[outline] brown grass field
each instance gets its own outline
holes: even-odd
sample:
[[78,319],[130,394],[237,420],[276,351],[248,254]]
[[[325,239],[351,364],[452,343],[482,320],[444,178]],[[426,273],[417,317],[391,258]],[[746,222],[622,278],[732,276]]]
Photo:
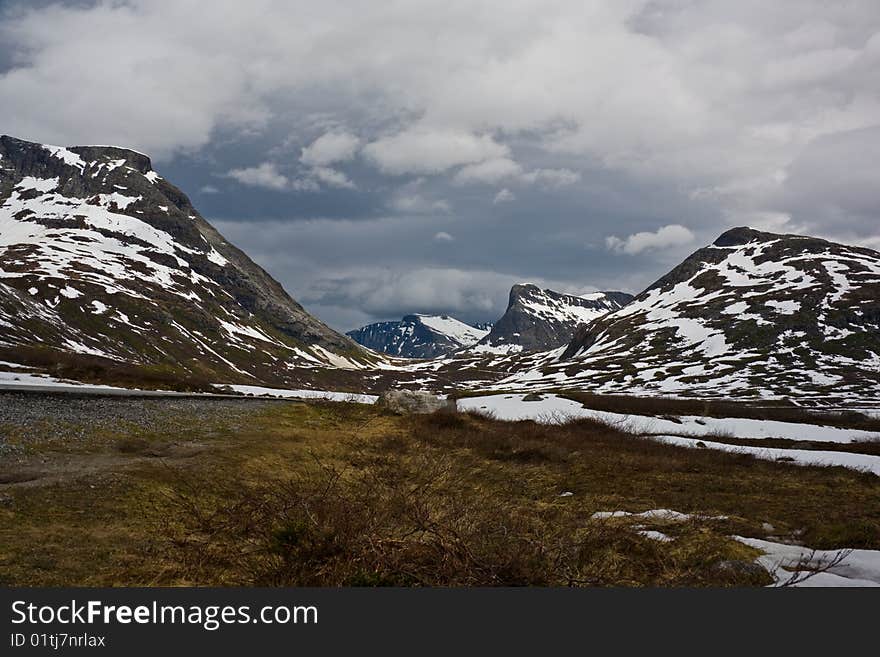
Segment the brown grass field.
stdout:
[[[341,403],[252,403],[245,421],[180,413],[172,433],[122,425],[85,432],[79,441],[57,441],[51,426],[24,434],[13,425],[0,426],[0,435],[19,451],[16,459],[0,458],[0,585],[139,585],[334,586],[357,585],[442,586],[740,586],[769,584],[768,574],[719,568],[723,561],[751,562],[758,553],[730,538],[734,535],[796,539],[813,548],[880,548],[880,477],[841,468],[800,467],[733,454],[665,446],[587,420],[556,428],[528,422],[508,423],[453,413],[401,417],[370,406]],[[595,511],[642,511],[661,508],[702,515],[703,519],[681,522],[592,519]],[[658,529],[675,539],[664,543],[639,533],[638,529]]]

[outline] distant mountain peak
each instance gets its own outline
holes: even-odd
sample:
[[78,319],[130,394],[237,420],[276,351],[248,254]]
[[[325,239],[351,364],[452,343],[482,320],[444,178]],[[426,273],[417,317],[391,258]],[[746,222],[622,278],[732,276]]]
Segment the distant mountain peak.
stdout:
[[82,171],[88,163],[108,159],[121,162],[125,165],[141,173],[145,174],[153,170],[150,156],[135,150],[119,146],[103,145],[59,146],[28,141],[7,135],[1,135],[0,140],[5,152],[10,159],[21,162],[40,158],[45,157],[44,153],[61,166],[73,167]]
[[488,330],[475,327],[447,315],[435,315],[416,313],[404,316],[400,321],[374,323],[353,331],[347,334],[360,344],[380,353],[408,358],[434,358],[444,356],[474,344],[487,335]]
[[724,247],[731,246],[737,246],[747,244],[753,241],[763,241],[777,237],[770,233],[760,231],[746,226],[731,228],[721,234],[713,243],[714,246]]
[[507,311],[492,327],[491,332],[472,349],[476,353],[511,353],[548,350],[568,343],[578,327],[626,304],[632,296],[621,292],[598,292],[582,296],[561,293],[532,284],[520,283],[511,287]]

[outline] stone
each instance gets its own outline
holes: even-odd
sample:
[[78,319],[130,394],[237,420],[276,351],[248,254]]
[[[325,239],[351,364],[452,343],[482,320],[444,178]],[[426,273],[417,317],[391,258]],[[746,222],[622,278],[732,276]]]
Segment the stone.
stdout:
[[376,404],[395,413],[403,415],[412,414],[429,414],[445,408],[449,408],[446,402],[435,395],[424,391],[392,390],[382,394]]

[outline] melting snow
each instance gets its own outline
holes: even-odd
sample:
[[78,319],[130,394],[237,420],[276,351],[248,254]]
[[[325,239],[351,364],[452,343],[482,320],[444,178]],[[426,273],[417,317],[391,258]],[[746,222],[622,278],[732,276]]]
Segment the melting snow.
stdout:
[[880,456],[869,455],[836,451],[829,451],[771,448],[758,447],[712,442],[696,438],[660,435],[651,438],[665,443],[692,448],[707,448],[736,453],[747,454],[765,460],[790,462],[798,465],[841,466],[880,475]]
[[[63,387],[72,387],[102,390],[124,390],[123,388],[119,388],[112,386],[92,384],[85,384],[74,381],[58,379],[47,375],[10,371],[0,371],[0,387],[5,386],[40,386]],[[13,365],[9,363],[2,363],[5,365]]]
[[[880,587],[880,551],[859,549],[817,550],[805,547],[740,536],[734,536],[735,539],[764,553],[756,561],[766,568],[774,577],[776,586],[789,585],[802,587]],[[828,569],[824,572],[810,572],[818,569]],[[797,570],[798,566],[804,570]]]
[[45,193],[56,189],[60,185],[60,180],[58,177],[46,179],[42,179],[29,176],[23,178],[15,187],[22,190],[33,190]]
[[767,300],[764,305],[773,308],[777,313],[790,315],[800,311],[800,303],[793,300],[787,300],[781,301]]
[[670,434],[699,435],[726,434],[736,438],[778,438],[792,440],[840,443],[880,440],[880,434],[864,430],[848,429],[811,424],[741,418],[721,418],[690,416],[680,416],[673,420],[643,415],[626,414],[586,409],[580,402],[550,394],[544,395],[541,401],[524,402],[521,394],[469,397],[458,400],[458,409],[464,412],[473,411],[489,414],[497,419],[510,421],[531,420],[548,424],[557,424],[581,418],[593,419],[614,426],[624,426],[630,431],[647,434]]
[[[372,395],[330,391],[295,389],[284,389],[256,386],[234,384],[229,386],[237,392],[244,394],[252,394],[256,396],[266,395],[285,398],[312,399],[369,404],[374,404],[379,397]],[[216,387],[222,387],[224,384],[216,384]]]
[[489,331],[475,328],[456,319],[448,316],[418,315],[422,324],[436,332],[447,337],[463,346],[469,346],[475,344],[489,333]]
[[210,252],[206,256],[208,260],[219,266],[224,266],[228,264],[228,260],[221,255],[218,251],[212,247]]
[[798,464],[838,465],[880,474],[880,457],[848,452],[756,447],[708,441],[698,436],[725,434],[735,438],[751,439],[772,438],[845,444],[877,440],[880,436],[873,432],[799,423],[732,418],[719,418],[684,416],[672,419],[598,411],[585,408],[580,402],[548,394],[539,401],[524,402],[522,394],[500,394],[459,399],[456,404],[460,411],[482,413],[500,420],[512,421],[531,420],[546,424],[559,424],[582,418],[591,419],[629,432],[648,436],[666,443],[689,447],[702,447],[749,454],[771,460],[788,459]]
[[54,157],[62,160],[65,164],[79,168],[81,172],[84,169],[86,164],[79,155],[63,147],[48,145],[41,146]]

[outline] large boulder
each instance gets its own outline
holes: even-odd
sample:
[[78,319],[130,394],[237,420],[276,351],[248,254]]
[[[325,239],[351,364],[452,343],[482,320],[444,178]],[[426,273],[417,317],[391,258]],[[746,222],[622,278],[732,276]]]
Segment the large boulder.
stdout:
[[435,412],[446,407],[446,402],[433,394],[421,391],[397,390],[391,390],[382,394],[377,403],[391,411],[402,415],[411,414],[426,414]]

